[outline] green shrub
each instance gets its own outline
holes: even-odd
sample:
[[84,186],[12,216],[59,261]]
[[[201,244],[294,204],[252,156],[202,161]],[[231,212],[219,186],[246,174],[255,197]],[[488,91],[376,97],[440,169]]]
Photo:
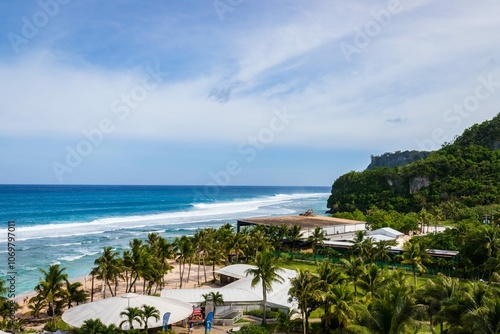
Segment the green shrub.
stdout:
[[268,330],[264,327],[259,325],[251,324],[250,325],[246,325],[242,327],[241,327],[240,331],[237,332],[240,334],[269,334]]

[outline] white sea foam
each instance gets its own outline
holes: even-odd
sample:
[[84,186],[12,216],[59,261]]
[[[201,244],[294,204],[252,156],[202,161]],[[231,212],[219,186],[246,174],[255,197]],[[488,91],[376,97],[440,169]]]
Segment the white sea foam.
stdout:
[[[211,221],[224,220],[237,218],[264,207],[270,207],[291,202],[298,199],[308,199],[325,197],[330,194],[322,193],[306,193],[302,194],[280,194],[254,199],[229,201],[210,203],[194,203],[190,209],[159,214],[127,216],[98,219],[90,222],[82,222],[38,225],[23,227],[18,227],[16,232],[17,240],[26,240],[46,238],[53,238],[77,236],[96,234],[125,229],[139,228],[185,224],[197,223],[207,221]],[[7,233],[6,229],[0,229],[0,242],[6,242]],[[70,243],[60,245],[61,247],[75,245]],[[283,212],[290,213],[290,209]],[[254,216],[260,216],[259,213]]]
[[82,258],[86,256],[90,256],[100,253],[98,252],[88,252],[90,253],[86,253],[77,255],[73,255],[65,256],[58,258],[59,261],[64,261],[71,262]]

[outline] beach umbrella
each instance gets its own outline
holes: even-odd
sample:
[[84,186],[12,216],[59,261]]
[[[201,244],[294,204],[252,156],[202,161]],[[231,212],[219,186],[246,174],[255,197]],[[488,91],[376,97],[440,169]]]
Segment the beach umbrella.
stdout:
[[[86,320],[91,319],[100,319],[102,323],[108,326],[112,324],[119,326],[122,321],[127,319],[119,314],[124,311],[129,307],[135,307],[140,308],[144,305],[152,306],[159,310],[159,321],[151,317],[148,321],[148,327],[153,328],[162,326],[162,317],[167,312],[171,312],[169,323],[176,323],[189,317],[192,312],[192,305],[176,299],[151,296],[132,293],[128,293],[121,296],[112,297],[89,303],[82,304],[71,308],[63,313],[62,318],[68,324],[75,327],[81,327]],[[144,328],[144,325],[140,325],[136,322],[133,328]],[[128,322],[121,327],[124,329],[129,329]]]

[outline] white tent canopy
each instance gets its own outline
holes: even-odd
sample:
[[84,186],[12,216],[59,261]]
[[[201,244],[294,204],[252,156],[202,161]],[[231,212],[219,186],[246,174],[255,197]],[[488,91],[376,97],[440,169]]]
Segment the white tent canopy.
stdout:
[[[178,322],[185,319],[191,315],[192,311],[192,305],[176,299],[155,297],[155,296],[140,295],[133,293],[129,293],[121,296],[108,298],[94,302],[79,305],[64,312],[62,319],[71,326],[77,327],[81,327],[86,320],[91,319],[99,319],[106,325],[112,324],[119,326],[122,321],[126,319],[124,316],[120,316],[121,312],[125,311],[127,307],[136,307],[140,308],[144,305],[152,306],[158,309],[160,317],[158,321],[152,317],[148,321],[148,327],[153,328],[162,326],[162,321],[163,315],[167,312],[171,312],[169,324]],[[135,322],[134,328],[145,328]],[[128,330],[128,322],[121,327]]]
[[[223,296],[224,304],[239,303],[247,303],[251,304],[255,303],[259,303],[263,302],[262,286],[260,282],[256,287],[251,287],[252,275],[246,276],[246,270],[256,268],[255,266],[244,264],[238,264],[225,267],[216,271],[219,274],[237,278],[237,280],[220,288],[211,288],[207,289],[203,288],[189,289],[163,289],[160,297],[173,298],[192,303],[198,304],[204,301],[203,294],[214,292],[218,292]],[[272,286],[272,290],[267,293],[267,302],[270,306],[285,309],[293,308],[296,306],[291,302],[289,302],[289,298],[288,292],[291,287],[290,279],[296,277],[297,272],[289,269],[282,269],[278,274],[283,278],[284,282],[273,282]]]

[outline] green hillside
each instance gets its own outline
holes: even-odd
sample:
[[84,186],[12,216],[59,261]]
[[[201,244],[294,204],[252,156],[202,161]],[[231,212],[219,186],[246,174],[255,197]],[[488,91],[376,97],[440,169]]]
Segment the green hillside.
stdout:
[[439,150],[432,152],[424,159],[406,165],[391,168],[379,167],[361,172],[350,172],[339,177],[334,183],[327,205],[331,212],[353,211],[357,209],[365,211],[374,206],[386,210],[394,210],[402,212],[418,211],[423,207],[438,205],[450,201],[456,202],[468,206],[486,205],[500,203],[500,114],[491,120],[473,126],[466,130],[451,144],[447,144]]

